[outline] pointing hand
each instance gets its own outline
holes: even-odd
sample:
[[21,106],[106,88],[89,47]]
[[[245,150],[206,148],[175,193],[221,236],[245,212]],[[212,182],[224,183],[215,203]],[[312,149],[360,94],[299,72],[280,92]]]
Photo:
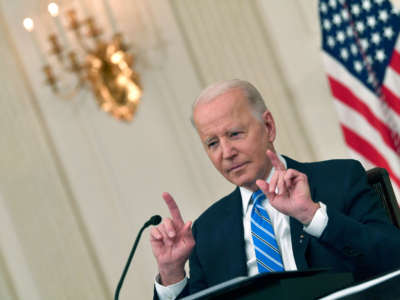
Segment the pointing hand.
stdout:
[[171,217],[172,218],[164,218],[162,223],[156,227],[153,227],[151,231],[150,238],[153,253],[157,261],[159,269],[162,284],[166,286],[181,281],[185,276],[184,266],[195,244],[191,229],[192,221],[184,222],[178,207],[172,196],[168,193],[163,193],[162,195],[168,207]]

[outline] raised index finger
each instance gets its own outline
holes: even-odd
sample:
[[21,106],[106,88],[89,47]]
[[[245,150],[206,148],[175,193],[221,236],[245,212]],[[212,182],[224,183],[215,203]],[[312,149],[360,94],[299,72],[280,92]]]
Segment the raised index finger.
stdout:
[[272,164],[275,168],[277,170],[285,170],[286,168],[285,166],[279,158],[276,153],[268,149],[266,153],[270,160]]
[[171,195],[169,193],[165,192],[162,195],[162,196],[166,203],[170,212],[173,221],[180,222],[178,223],[183,224],[184,222],[180,213],[180,211],[175,201]]

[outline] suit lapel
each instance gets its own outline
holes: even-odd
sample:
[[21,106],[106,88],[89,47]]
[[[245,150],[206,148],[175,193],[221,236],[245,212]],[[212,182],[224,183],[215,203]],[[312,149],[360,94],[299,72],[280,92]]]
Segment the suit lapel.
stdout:
[[293,218],[290,218],[290,223],[291,237],[293,252],[295,258],[297,269],[301,271],[307,269],[308,265],[305,256],[305,254],[309,241],[310,236],[303,231],[303,225],[299,222]]
[[225,215],[221,224],[221,232],[223,235],[224,241],[225,255],[219,259],[223,260],[222,265],[226,266],[228,279],[240,276],[247,276],[247,270],[245,248],[243,222],[243,214],[241,194],[239,188],[236,188],[234,192],[226,199],[227,203],[224,206],[224,213]]
[[[310,236],[303,231],[303,224],[290,216],[290,225],[292,246],[295,259],[298,270],[303,270],[308,269],[308,264],[305,256],[308,245],[310,240]],[[313,186],[313,182],[311,174],[304,165],[285,156],[284,157],[287,163],[287,168],[295,169],[307,175],[311,194],[311,198],[315,200],[315,187]]]

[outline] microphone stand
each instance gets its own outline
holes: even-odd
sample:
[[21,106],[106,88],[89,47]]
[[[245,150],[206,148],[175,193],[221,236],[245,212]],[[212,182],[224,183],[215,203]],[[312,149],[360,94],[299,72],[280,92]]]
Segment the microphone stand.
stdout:
[[158,225],[161,221],[161,217],[158,215],[156,215],[152,217],[143,225],[138,234],[128,258],[127,262],[123,271],[117,287],[115,293],[114,299],[117,300],[119,299],[119,294],[123,284],[126,275],[130,265],[132,259],[136,250],[138,243],[143,232],[148,226],[153,225]]

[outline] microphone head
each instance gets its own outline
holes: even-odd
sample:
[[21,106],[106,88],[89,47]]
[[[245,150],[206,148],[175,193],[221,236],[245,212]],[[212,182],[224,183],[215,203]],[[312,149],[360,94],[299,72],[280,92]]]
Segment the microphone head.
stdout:
[[158,225],[162,220],[161,216],[157,215],[155,215],[151,217],[148,222],[150,226],[151,225]]

